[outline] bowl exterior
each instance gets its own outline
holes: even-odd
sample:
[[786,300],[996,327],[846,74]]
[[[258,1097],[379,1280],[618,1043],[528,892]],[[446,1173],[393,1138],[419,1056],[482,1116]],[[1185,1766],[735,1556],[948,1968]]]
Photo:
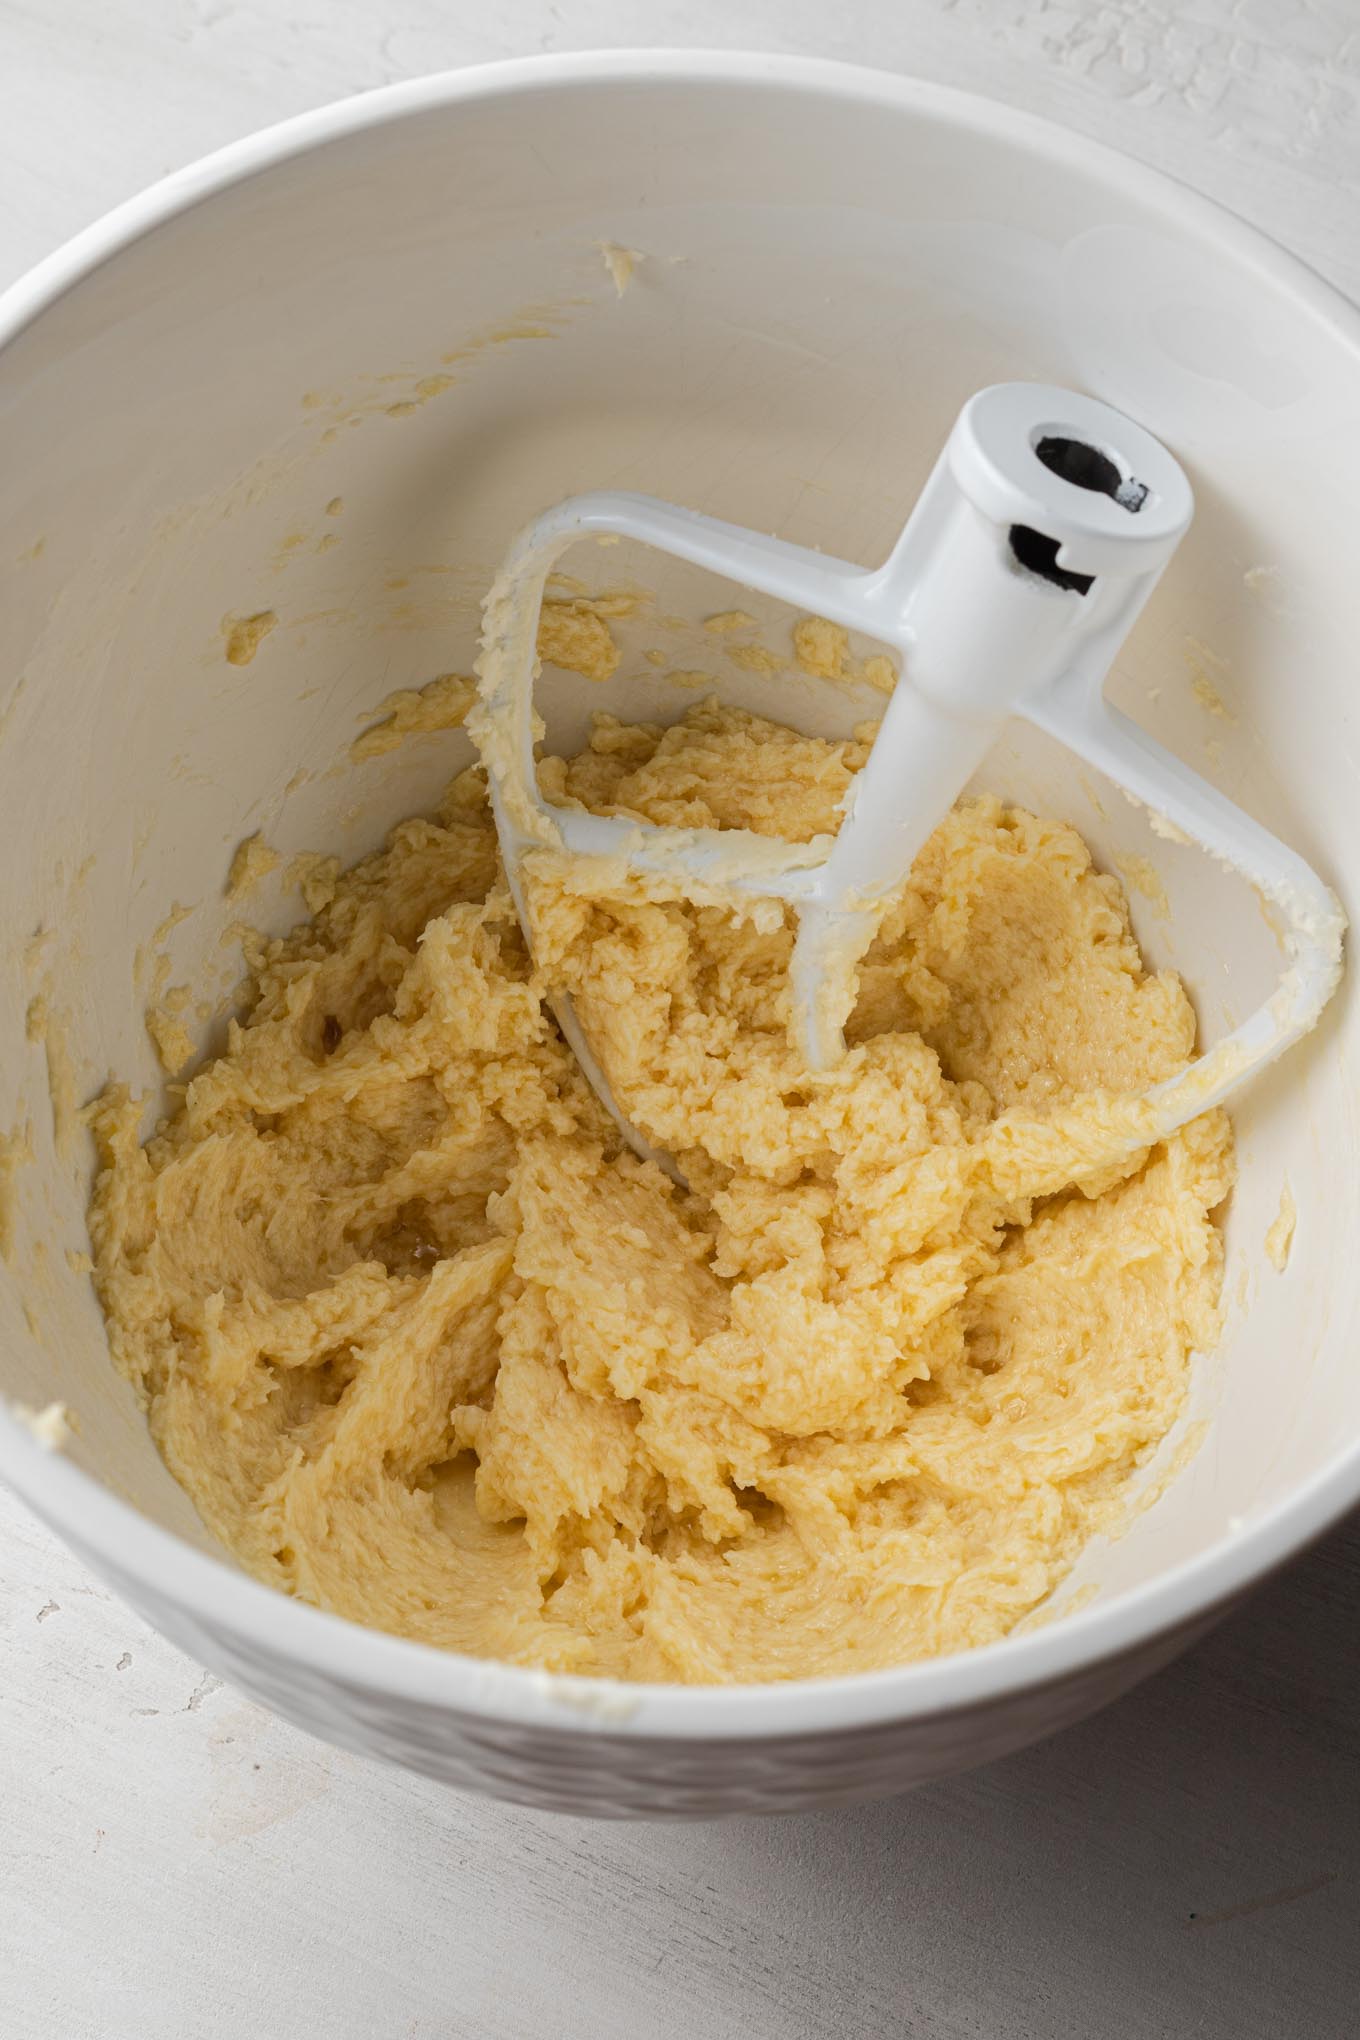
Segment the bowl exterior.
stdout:
[[678,1819],[812,1811],[887,1797],[998,1760],[1093,1714],[1166,1665],[1211,1629],[1231,1602],[1059,1678],[974,1705],[907,1719],[767,1738],[636,1734],[602,1724],[538,1725],[417,1699],[355,1675],[320,1670],[159,1591],[62,1531],[71,1547],[160,1633],[247,1695],[308,1733],[339,1747],[414,1771],[449,1787],[556,1812],[594,1818]]

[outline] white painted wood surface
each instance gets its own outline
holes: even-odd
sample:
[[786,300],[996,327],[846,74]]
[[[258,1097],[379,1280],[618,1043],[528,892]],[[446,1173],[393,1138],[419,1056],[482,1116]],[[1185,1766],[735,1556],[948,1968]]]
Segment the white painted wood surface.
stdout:
[[[7,2040],[530,2040],[930,2035],[930,2040],[1180,2040],[1337,2040],[1360,2034],[1360,1522],[1357,1518],[1182,1663],[1088,1725],[976,1776],[854,1813],[686,1828],[592,1826],[461,1799],[313,1743],[203,1674],[126,1612],[12,1502],[0,1494],[0,2033]],[[0,283],[139,185],[233,136],[337,95],[449,65],[532,51],[614,45],[763,46],[869,59],[1023,103],[1153,161],[1257,220],[1353,295],[1360,290],[1360,7],[1354,0],[646,0],[18,0],[0,0]]]

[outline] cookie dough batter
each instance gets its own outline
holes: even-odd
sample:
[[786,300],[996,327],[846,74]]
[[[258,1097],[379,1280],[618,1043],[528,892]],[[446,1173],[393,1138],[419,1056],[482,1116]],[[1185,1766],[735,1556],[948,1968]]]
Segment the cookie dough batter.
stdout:
[[[126,1091],[110,1091],[97,1118],[104,1162],[91,1217],[98,1279],[117,1361],[142,1391],[158,1446],[212,1528],[258,1577],[343,1615],[442,1646],[528,1665],[656,1680],[743,1681],[846,1673],[988,1642],[1038,1606],[1096,1530],[1116,1524],[1130,1478],[1181,1408],[1191,1351],[1217,1338],[1221,1250],[1212,1215],[1232,1180],[1229,1122],[1215,1111],[1133,1160],[1110,1160],[1118,1097],[1180,1070],[1193,1050],[1194,1018],[1177,978],[1144,971],[1116,879],[1097,873],[1073,830],[986,799],[959,806],[926,847],[864,966],[845,1065],[826,1075],[801,1067],[785,1035],[788,930],[633,894],[588,896],[546,858],[533,881],[536,921],[629,1117],[683,1162],[687,1191],[625,1152],[553,1029],[500,876],[479,773],[456,779],[437,818],[407,822],[257,972],[249,1015],[145,1147]],[[840,798],[867,753],[706,703],[669,731],[600,719],[584,754],[543,768],[553,796],[657,821],[808,837],[836,828]]]

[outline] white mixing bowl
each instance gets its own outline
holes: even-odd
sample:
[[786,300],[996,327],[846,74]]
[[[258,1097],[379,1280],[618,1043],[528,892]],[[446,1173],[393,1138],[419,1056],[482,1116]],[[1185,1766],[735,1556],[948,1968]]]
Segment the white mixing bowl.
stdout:
[[[994,1757],[1077,1719],[1159,1666],[1360,1497],[1356,1000],[1344,989],[1319,1032],[1237,1109],[1242,1177],[1228,1220],[1228,1335],[1198,1367],[1190,1411],[1145,1477],[1146,1507],[1121,1538],[1089,1551],[1046,1624],[969,1655],[850,1679],[738,1690],[617,1687],[474,1662],[355,1627],[256,1585],[217,1550],[156,1455],[129,1389],[114,1373],[81,1252],[92,1154],[69,1109],[112,1072],[154,1088],[139,952],[178,904],[195,910],[168,934],[172,982],[207,988],[229,975],[223,878],[234,844],[257,828],[278,848],[365,853],[468,755],[461,734],[427,737],[352,770],[329,771],[385,693],[471,661],[479,596],[512,529],[555,498],[595,485],[633,486],[867,562],[887,550],[962,399],[988,381],[1027,377],[1088,388],[1162,435],[1193,474],[1198,521],[1112,683],[1120,703],[1312,859],[1339,890],[1360,855],[1354,676],[1360,621],[1353,496],[1360,465],[1360,319],[1308,273],[1235,220],[1149,171],[996,105],[861,70],[753,56],[607,55],[496,66],[378,92],[232,147],[120,210],[40,268],[0,304],[0,944],[0,1132],[31,1121],[34,1158],[15,1171],[13,1236],[0,1280],[0,1390],[30,1406],[65,1401],[79,1426],[68,1452],[45,1451],[21,1421],[0,1420],[0,1473],[98,1572],[189,1653],[310,1731],[458,1785],[579,1812],[644,1814],[808,1807],[883,1793]],[[1210,1036],[1256,999],[1277,958],[1253,898],[1037,741],[998,752],[984,778],[1079,823],[1102,861],[1152,859],[1174,911],[1134,900],[1144,943],[1185,972]],[[272,610],[279,620],[249,664],[227,662],[224,620]],[[1300,1215],[1287,1273],[1268,1266],[1262,1244],[1287,1181]],[[590,702],[677,713],[656,676]],[[644,254],[620,298],[596,243]],[[789,712],[827,725],[849,715],[806,686]],[[297,902],[266,883],[250,909],[282,929]],[[39,994],[51,1020],[25,1032]]]

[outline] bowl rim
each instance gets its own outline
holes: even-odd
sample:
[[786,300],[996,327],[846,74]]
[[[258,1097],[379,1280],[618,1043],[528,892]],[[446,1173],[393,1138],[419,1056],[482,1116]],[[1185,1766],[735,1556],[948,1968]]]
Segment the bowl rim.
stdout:
[[[833,1678],[734,1686],[647,1684],[554,1674],[473,1658],[371,1629],[282,1594],[148,1519],[64,1456],[43,1446],[22,1419],[0,1402],[0,1478],[60,1535],[68,1536],[92,1565],[178,1606],[202,1631],[222,1632],[322,1677],[451,1714],[568,1733],[682,1741],[767,1740],[917,1721],[978,1708],[1050,1685],[1202,1621],[1314,1541],[1360,1500],[1360,1438],[1260,1517],[1154,1579],[1050,1623],[956,1655]],[[751,51],[623,49],[518,58],[436,73],[348,97],[254,132],[167,176],[82,230],[0,293],[0,353],[65,294],[131,245],[220,192],[320,147],[433,110],[601,86],[671,82],[698,87],[752,87],[872,107],[1013,144],[1154,209],[1174,211],[1177,230],[1197,229],[1351,348],[1360,372],[1360,312],[1299,259],[1221,206],[1162,172],[1037,116],[973,92],[837,60]]]

